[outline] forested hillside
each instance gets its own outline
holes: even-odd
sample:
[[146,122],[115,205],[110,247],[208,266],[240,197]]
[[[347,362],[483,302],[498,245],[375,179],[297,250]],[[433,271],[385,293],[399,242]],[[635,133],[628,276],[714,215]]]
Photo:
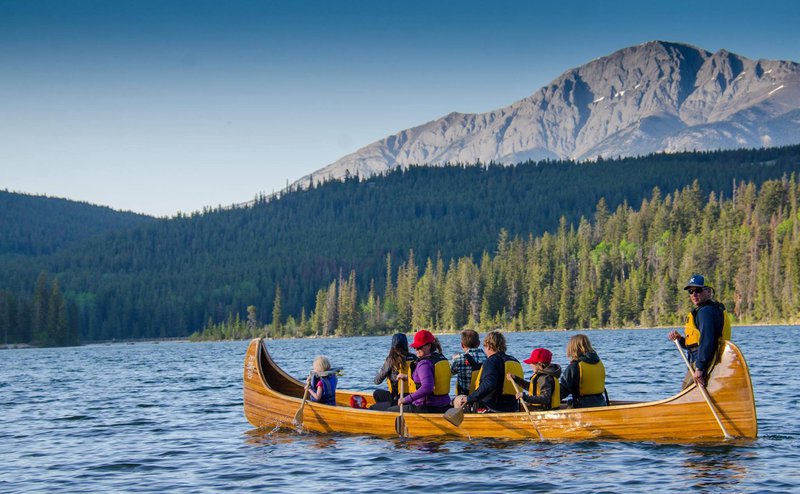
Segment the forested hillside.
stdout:
[[[381,295],[375,289],[359,294],[355,290],[356,271],[335,280],[319,290],[313,310],[301,312],[301,318],[274,318],[269,335],[340,335],[369,334],[425,328],[448,332],[468,327],[485,330],[500,328],[515,330],[545,328],[571,328],[682,325],[692,305],[682,287],[692,274],[701,272],[737,323],[800,321],[800,183],[794,178],[764,182],[759,191],[752,183],[741,183],[727,201],[713,193],[705,197],[696,184],[665,195],[658,188],[636,208],[623,204],[612,213],[601,203],[592,220],[582,219],[576,226],[562,222],[556,232],[536,237],[511,238],[502,230],[493,254],[486,253],[477,261],[468,256],[446,262],[440,258],[420,260],[413,257],[398,267]],[[200,336],[221,338],[230,327],[245,335],[247,327],[238,321],[224,325],[209,325]],[[275,311],[280,313],[278,297]]]
[[148,216],[127,212],[119,212],[106,207],[63,199],[8,192],[0,189],[0,257],[14,255],[31,256],[51,254],[62,248],[110,231],[134,227],[155,220]]
[[[308,312],[319,304],[320,288],[349,283],[348,291],[360,304],[373,284],[373,298],[391,302],[395,285],[398,267],[407,263],[412,249],[416,260],[441,258],[441,266],[460,265],[471,259],[476,266],[484,266],[483,252],[496,252],[499,235],[534,240],[546,232],[580,231],[581,218],[593,218],[601,202],[599,218],[618,209],[651,201],[654,186],[667,193],[698,181],[690,204],[673,205],[681,215],[704,210],[708,194],[714,192],[713,205],[729,197],[746,182],[757,188],[766,180],[783,178],[800,169],[800,146],[777,149],[659,155],[577,164],[573,162],[530,162],[511,167],[488,165],[457,165],[440,168],[414,167],[363,181],[353,177],[256,201],[252,206],[217,210],[152,222],[133,229],[109,233],[51,255],[0,263],[0,287],[20,300],[29,299],[41,270],[58,281],[66,299],[77,306],[81,340],[180,336],[235,315],[245,318],[248,306],[255,306],[261,319],[270,314],[278,286],[281,294],[280,315],[300,320],[302,306]],[[486,303],[469,309],[480,318],[482,309],[492,318],[503,312],[531,327],[562,325],[542,311],[538,319],[519,320],[521,302],[506,308],[490,290]],[[635,275],[627,257],[621,261],[625,276],[611,270],[598,272],[596,296],[612,295]],[[597,256],[606,255],[613,268],[622,237],[612,236],[601,246],[605,234],[593,233],[588,248]],[[577,310],[569,326],[645,321],[631,316],[604,316],[595,310],[594,319]],[[662,235],[686,240],[690,224],[683,221],[664,223]],[[548,283],[573,273],[568,263],[565,276],[553,264],[541,274]],[[695,268],[672,256],[658,258],[676,268],[675,275]],[[562,297],[552,287],[536,298],[552,310],[552,299]],[[636,246],[621,249],[628,256],[649,243],[630,239]],[[514,285],[521,295],[528,296],[528,285]],[[379,323],[373,331],[401,327]],[[729,273],[722,273],[722,283],[732,283]],[[387,285],[387,272],[395,280]],[[697,261],[698,270],[708,263]],[[441,318],[433,325],[443,328]],[[394,303],[405,304],[399,296]]]

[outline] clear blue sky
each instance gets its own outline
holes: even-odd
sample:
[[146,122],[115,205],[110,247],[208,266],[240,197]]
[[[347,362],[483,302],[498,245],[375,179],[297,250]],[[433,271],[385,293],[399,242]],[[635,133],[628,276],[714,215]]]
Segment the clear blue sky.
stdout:
[[269,193],[380,138],[453,112],[486,112],[530,95],[568,69],[619,49],[656,39],[688,43],[712,51],[724,48],[750,58],[800,60],[800,1],[595,1],[547,2],[533,1],[355,1],[49,0],[1,0],[0,5],[0,189],[61,197],[161,216],[250,200],[259,192]]

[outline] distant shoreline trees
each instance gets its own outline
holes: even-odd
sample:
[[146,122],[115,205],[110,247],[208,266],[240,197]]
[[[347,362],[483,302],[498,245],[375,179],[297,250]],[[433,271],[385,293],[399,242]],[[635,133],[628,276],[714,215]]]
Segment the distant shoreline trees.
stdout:
[[681,325],[691,307],[679,284],[695,272],[704,273],[716,289],[716,298],[724,303],[739,323],[797,323],[800,319],[800,225],[798,180],[794,177],[764,182],[758,190],[751,182],[736,184],[733,197],[725,200],[712,193],[704,199],[696,182],[664,197],[657,187],[636,211],[625,202],[611,214],[601,199],[592,222],[582,218],[577,225],[568,225],[563,218],[556,233],[513,239],[502,229],[493,256],[485,252],[477,263],[470,256],[450,260],[446,267],[442,258],[428,259],[420,275],[413,252],[393,273],[391,255],[386,258],[387,270],[392,273],[382,297],[376,295],[372,279],[369,292],[357,298],[355,270],[346,279],[341,275],[318,293],[307,323],[301,325],[291,318],[286,324],[270,325],[287,329],[272,336],[344,336],[411,332],[421,327],[449,333],[466,328],[520,330]]
[[49,282],[47,273],[41,272],[37,279],[32,298],[21,297],[9,290],[0,290],[0,334],[4,345],[19,344],[31,344],[37,346],[70,346],[79,344],[78,317],[77,307],[73,302],[67,301],[61,291],[60,284],[57,278]]

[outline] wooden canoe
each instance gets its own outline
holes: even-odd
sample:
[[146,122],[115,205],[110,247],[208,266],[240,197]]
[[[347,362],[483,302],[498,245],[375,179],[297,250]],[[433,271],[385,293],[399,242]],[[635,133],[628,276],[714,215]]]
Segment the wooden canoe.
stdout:
[[[601,440],[686,442],[723,440],[724,436],[709,407],[695,384],[673,396],[654,402],[612,402],[610,407],[532,411],[535,429],[526,413],[467,414],[459,426],[453,425],[440,414],[404,414],[410,437],[439,437],[446,436],[466,438],[539,439],[537,429],[544,440]],[[304,383],[287,374],[274,363],[263,339],[254,339],[249,344],[244,363],[244,410],[247,420],[255,427],[294,429],[293,419],[302,402]],[[730,435],[737,438],[755,438],[757,434],[757,420],[752,384],[744,357],[736,345],[726,342],[719,361],[709,376],[707,390],[722,422]],[[396,436],[395,420],[399,413],[350,408],[350,396],[362,395],[372,404],[370,393],[337,390],[337,407],[307,402],[303,411],[302,429],[323,433],[339,433]]]

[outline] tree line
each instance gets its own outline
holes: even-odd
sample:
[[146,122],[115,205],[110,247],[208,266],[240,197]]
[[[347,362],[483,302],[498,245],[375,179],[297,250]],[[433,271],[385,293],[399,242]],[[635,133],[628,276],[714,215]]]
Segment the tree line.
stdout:
[[58,279],[48,280],[47,273],[41,272],[38,277],[31,297],[19,296],[8,290],[0,290],[0,335],[2,335],[4,344],[17,343],[30,343],[40,346],[64,346],[75,345],[79,343],[77,306],[72,302],[66,300],[61,290]]
[[445,262],[441,256],[426,259],[423,265],[418,264],[413,251],[394,270],[391,255],[386,256],[387,283],[380,294],[374,279],[369,280],[369,292],[358,294],[355,270],[319,289],[309,316],[303,308],[299,318],[280,319],[280,298],[276,299],[269,336],[311,336],[377,334],[426,328],[441,331],[508,329],[579,328],[681,325],[692,306],[680,285],[694,273],[702,273],[738,323],[797,322],[800,318],[800,184],[794,175],[755,186],[752,182],[738,183],[727,200],[712,192],[704,197],[697,182],[665,195],[657,188],[635,209],[623,201],[612,213],[601,198],[591,220],[584,218],[571,225],[563,217],[556,232],[512,238],[506,230],[501,230],[493,253],[484,252],[478,260],[468,255]]
[[[414,299],[403,277],[413,273],[440,288],[452,266],[458,276],[459,297],[466,297],[470,311],[436,308],[436,325],[447,313],[455,325],[492,318],[504,310],[512,320],[539,314],[527,323],[558,324],[549,309],[529,310],[528,286],[541,286],[536,302],[565,293],[563,278],[571,284],[564,302],[577,304],[586,293],[614,294],[614,282],[624,287],[640,274],[629,260],[645,243],[628,239],[593,246],[590,254],[615,269],[623,252],[624,272],[609,271],[587,286],[588,266],[574,261],[536,281],[519,282],[517,273],[499,271],[490,277],[482,252],[493,258],[503,234],[516,253],[519,243],[581,231],[581,218],[594,219],[601,198],[606,212],[598,216],[601,223],[621,206],[651,202],[653,187],[663,191],[681,190],[696,179],[701,205],[713,190],[716,203],[731,198],[744,182],[755,187],[798,171],[800,145],[782,148],[654,155],[583,163],[568,161],[525,162],[512,167],[492,164],[453,164],[442,167],[409,167],[367,179],[355,176],[302,189],[294,188],[271,197],[258,197],[252,205],[216,209],[114,229],[70,243],[13,250],[0,250],[0,288],[20,299],[32,300],[37,274],[43,271],[58,279],[64,298],[76,306],[81,341],[182,337],[209,325],[225,323],[231,315],[246,318],[249,305],[260,308],[265,322],[277,321],[282,335],[295,326],[313,325],[313,334],[336,334],[342,320],[342,333],[388,330],[409,320],[409,301]],[[24,208],[9,219],[16,245],[23,245],[25,235],[39,227],[28,225]],[[576,324],[610,324],[611,314],[588,319],[582,305]],[[631,319],[622,300],[613,321]],[[362,330],[352,307],[362,312],[371,314]],[[268,311],[280,295],[279,318]],[[475,270],[481,273],[480,283],[473,284]],[[670,235],[687,235],[686,227]]]

